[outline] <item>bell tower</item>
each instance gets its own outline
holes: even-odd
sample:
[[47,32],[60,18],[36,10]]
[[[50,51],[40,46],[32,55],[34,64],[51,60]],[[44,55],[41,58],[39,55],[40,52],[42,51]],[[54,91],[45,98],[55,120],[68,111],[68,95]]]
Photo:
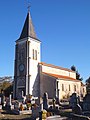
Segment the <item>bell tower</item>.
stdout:
[[21,98],[22,94],[22,90],[23,92],[23,94],[26,95],[30,94],[36,96],[38,96],[39,92],[39,77],[38,64],[40,61],[40,45],[41,43],[39,39],[37,39],[36,34],[34,30],[34,28],[31,17],[30,12],[31,11],[28,11],[26,19],[20,36],[18,40],[16,40],[15,53],[15,59],[14,76],[14,87],[13,91],[14,95],[14,98],[19,98],[17,99]]

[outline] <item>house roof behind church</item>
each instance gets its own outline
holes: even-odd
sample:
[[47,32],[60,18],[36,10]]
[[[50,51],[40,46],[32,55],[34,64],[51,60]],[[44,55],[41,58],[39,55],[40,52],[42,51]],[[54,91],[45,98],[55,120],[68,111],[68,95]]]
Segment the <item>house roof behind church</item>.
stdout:
[[69,81],[79,82],[81,81],[67,76],[58,75],[56,74],[47,73],[43,72],[43,74],[50,75],[48,76],[54,77],[58,79],[68,80]]
[[65,68],[57,66],[51,64],[43,63],[45,62],[40,62],[39,64],[50,67],[59,69],[71,72],[74,72],[75,74],[75,72],[67,68]]

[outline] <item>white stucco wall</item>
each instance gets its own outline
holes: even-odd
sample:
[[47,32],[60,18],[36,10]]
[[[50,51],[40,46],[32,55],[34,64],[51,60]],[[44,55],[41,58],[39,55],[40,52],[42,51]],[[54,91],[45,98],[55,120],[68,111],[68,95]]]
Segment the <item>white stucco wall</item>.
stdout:
[[[29,59],[30,57],[29,62],[29,76],[30,74],[29,82],[30,80],[29,84],[30,88],[29,86],[29,94],[32,94],[33,88],[36,89],[34,88],[38,88],[36,85],[38,85],[38,82],[40,82],[36,79],[39,79],[38,74],[38,64],[40,61],[40,56],[41,58],[40,53],[40,42],[34,39],[30,38],[29,39],[30,43],[29,41]],[[37,50],[37,60],[33,59],[33,49],[36,50]],[[35,91],[37,91],[37,90],[33,90]],[[34,87],[35,85],[36,86],[36,87]]]
[[75,72],[62,69],[60,69],[52,67],[42,65],[42,72],[44,72],[54,74],[65,76],[66,76],[76,79],[76,73]]
[[[59,98],[62,99],[68,96],[69,94],[69,96],[73,93],[75,92],[79,95],[80,95],[81,89],[81,82],[74,81],[68,80],[66,80],[58,79],[59,93]],[[62,90],[62,83],[64,87],[64,90]],[[76,86],[76,92],[75,90],[74,86]],[[69,91],[69,87],[70,85],[70,89]]]

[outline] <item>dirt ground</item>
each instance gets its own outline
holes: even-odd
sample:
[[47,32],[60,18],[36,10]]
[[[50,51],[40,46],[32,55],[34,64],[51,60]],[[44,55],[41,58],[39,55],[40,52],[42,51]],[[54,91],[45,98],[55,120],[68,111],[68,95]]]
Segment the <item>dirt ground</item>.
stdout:
[[0,110],[0,120],[33,120],[33,118],[31,118],[31,115],[15,115],[13,114],[9,111],[2,110],[1,112]]
[[[31,115],[15,115],[11,113],[8,111],[9,112],[5,111],[0,111],[0,120],[36,120],[36,119],[31,117]],[[69,110],[64,110],[60,112],[61,116],[68,116],[69,114],[70,112],[71,114],[71,110],[67,109]]]
[[5,114],[0,114],[0,120],[30,120],[31,116],[29,115],[17,115]]

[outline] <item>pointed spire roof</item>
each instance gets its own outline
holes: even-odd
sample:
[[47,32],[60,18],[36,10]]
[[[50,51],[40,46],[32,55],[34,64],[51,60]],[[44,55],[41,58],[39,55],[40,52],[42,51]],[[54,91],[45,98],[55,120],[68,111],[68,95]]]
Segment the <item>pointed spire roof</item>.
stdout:
[[24,24],[19,40],[20,39],[22,39],[27,37],[31,37],[37,39],[36,34],[34,30],[34,28],[31,17],[30,12],[29,10]]

